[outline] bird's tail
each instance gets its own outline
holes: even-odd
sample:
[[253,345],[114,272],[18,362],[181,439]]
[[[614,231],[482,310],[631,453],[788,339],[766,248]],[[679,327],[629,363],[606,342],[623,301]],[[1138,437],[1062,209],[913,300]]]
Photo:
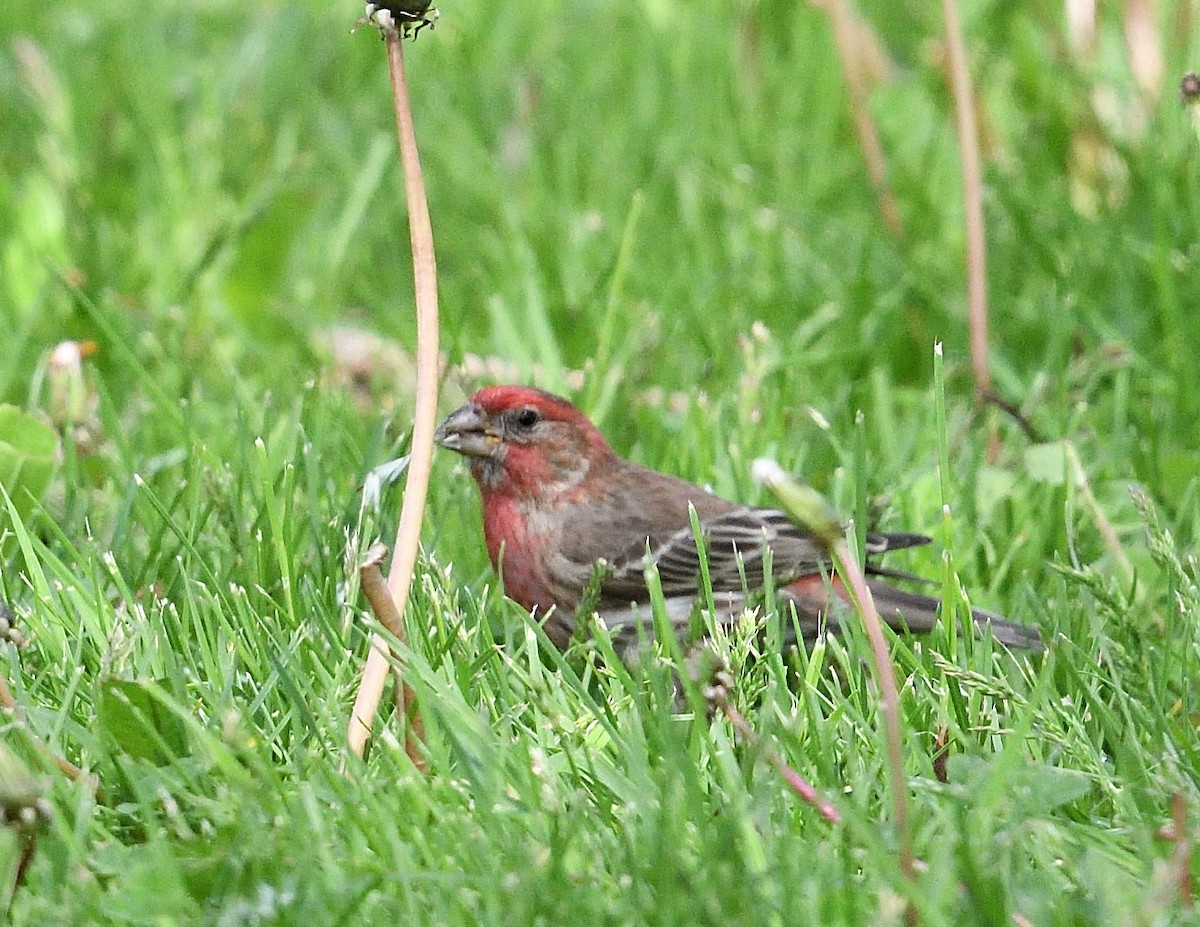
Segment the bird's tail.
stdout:
[[[823,628],[836,629],[842,621],[855,620],[848,596],[838,579],[811,575],[792,582],[780,592],[781,601],[795,604],[799,634],[807,641],[815,640]],[[940,601],[928,596],[900,589],[878,579],[868,579],[868,584],[881,619],[895,630],[922,633],[931,631],[939,617]],[[644,604],[630,607],[602,609],[597,614],[612,635],[619,654],[624,657],[636,652],[639,639],[653,637],[650,607]],[[971,612],[979,630],[989,629],[995,640],[1011,648],[1040,651],[1044,649],[1039,632],[1034,628],[1017,624],[975,607]],[[665,599],[667,617],[683,634],[686,630],[695,604],[692,596],[676,596]],[[717,623],[727,623],[737,620],[746,604],[741,594],[722,593],[714,595]],[[795,628],[786,622],[784,632],[784,644],[796,645]]]
[[[915,633],[924,633],[932,630],[939,617],[940,600],[925,595],[904,590],[878,579],[867,579],[880,618],[893,629]],[[810,576],[791,582],[784,591],[785,596],[795,603],[805,637],[809,637],[809,630],[815,635],[819,618],[829,627],[835,627],[846,618],[846,607],[830,607],[831,580],[820,576]],[[973,608],[972,614],[978,629],[989,628],[994,638],[1009,647],[1031,650],[1043,650],[1040,634],[1036,629],[1011,622],[983,609]],[[833,579],[832,590],[844,606],[848,602],[848,596],[839,579]]]
[[[930,631],[939,617],[940,601],[929,596],[900,589],[879,580],[868,580],[868,584],[881,618],[894,628],[920,633]],[[1034,650],[1042,650],[1043,646],[1039,632],[1034,628],[1017,624],[980,608],[972,608],[972,616],[979,629],[989,628],[994,639],[1009,647]]]

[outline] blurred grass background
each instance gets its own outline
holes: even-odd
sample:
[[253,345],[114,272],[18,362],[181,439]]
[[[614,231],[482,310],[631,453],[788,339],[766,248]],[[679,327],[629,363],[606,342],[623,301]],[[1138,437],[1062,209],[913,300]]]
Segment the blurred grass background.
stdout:
[[[727,642],[739,675],[739,704],[802,772],[845,803],[851,823],[832,833],[730,731],[677,719],[663,674],[559,666],[491,588],[473,488],[456,460],[437,463],[411,620],[414,682],[429,714],[432,779],[419,779],[388,740],[348,780],[337,774],[345,722],[366,639],[351,566],[365,540],[392,536],[398,492],[376,513],[357,494],[368,469],[405,449],[410,402],[411,274],[383,51],[369,30],[350,37],[354,4],[116,3],[52,5],[9,0],[0,18],[0,401],[52,415],[48,352],[64,338],[96,343],[83,368],[90,400],[63,429],[63,459],[39,509],[7,523],[0,586],[32,641],[5,661],[23,715],[4,734],[36,766],[28,731],[100,776],[105,800],[56,778],[45,784],[55,809],[10,912],[14,923],[285,923],[379,917],[423,923],[890,923],[901,917],[904,890],[881,808],[886,789],[872,693],[856,636],[802,659],[803,687],[745,659],[750,640]],[[924,923],[1189,923],[1172,842],[1158,838],[1175,794],[1196,811],[1197,477],[1200,149],[1174,88],[1200,58],[1194,3],[1155,5],[1163,67],[1156,87],[1139,85],[1119,8],[1104,7],[1091,50],[1077,48],[1058,3],[963,3],[984,145],[994,380],[1037,431],[974,407],[966,347],[961,185],[939,17],[933,4],[860,6],[881,53],[871,95],[906,236],[889,235],[864,168],[827,16],[818,7],[774,1],[457,3],[406,51],[440,269],[443,345],[449,360],[572,393],[626,455],[755,502],[748,462],[767,453],[879,527],[940,532],[942,502],[952,505],[950,560],[976,602],[1043,629],[1052,653],[1034,666],[898,643],[922,874],[917,903]],[[945,343],[953,498],[941,499],[931,371],[934,341]],[[933,776],[934,732],[946,726],[954,759],[950,784]],[[481,378],[459,371],[448,377],[446,411]],[[371,338],[365,360],[347,359],[344,325]],[[0,833],[0,868],[15,872],[20,839]],[[941,551],[920,551],[905,564],[937,578]]]

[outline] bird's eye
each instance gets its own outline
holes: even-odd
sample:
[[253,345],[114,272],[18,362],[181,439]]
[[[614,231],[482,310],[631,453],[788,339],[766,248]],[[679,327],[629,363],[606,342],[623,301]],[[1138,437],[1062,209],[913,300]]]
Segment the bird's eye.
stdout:
[[531,407],[525,407],[517,412],[514,420],[516,425],[523,429],[529,429],[536,425],[541,418],[537,410]]

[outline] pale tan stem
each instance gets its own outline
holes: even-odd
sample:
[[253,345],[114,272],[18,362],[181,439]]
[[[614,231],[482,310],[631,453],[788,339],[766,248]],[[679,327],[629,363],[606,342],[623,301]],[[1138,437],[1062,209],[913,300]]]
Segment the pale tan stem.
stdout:
[[960,18],[956,0],[942,0],[951,87],[954,103],[962,172],[967,252],[968,313],[970,353],[977,398],[982,406],[992,390],[988,354],[988,314],[986,280],[986,240],[983,209],[983,182],[975,105]]
[[[372,640],[372,652],[391,653],[389,662],[394,676],[394,701],[397,715],[404,727],[404,740],[406,755],[420,771],[427,771],[427,765],[419,747],[424,735],[423,721],[416,709],[415,694],[404,680],[401,657],[388,643],[382,635],[375,635]],[[380,570],[380,565],[387,555],[387,547],[377,543],[368,552],[365,560],[360,567],[360,581],[362,590],[379,622],[399,641],[406,642],[407,636],[402,619]],[[372,707],[371,718],[378,707],[378,697]]]
[[[413,263],[417,326],[416,383],[415,410],[405,494],[394,548],[395,553],[387,585],[398,615],[405,615],[419,547],[421,525],[432,464],[438,381],[438,321],[436,268],[431,225],[419,161],[403,59],[402,38],[397,30],[384,30],[401,158],[403,167]],[[381,649],[373,642],[348,730],[350,748],[361,757],[380,700],[387,673],[386,645]]]
[[885,225],[894,239],[903,240],[905,236],[903,221],[895,198],[888,184],[886,158],[876,123],[871,113],[868,88],[859,47],[859,29],[846,0],[825,0],[817,6],[825,9],[829,17],[843,75],[850,98],[850,109],[866,167]]
[[1092,490],[1088,476],[1073,442],[1067,441],[1064,446],[1071,480],[1076,489],[1080,494],[1085,506],[1091,514],[1103,541],[1118,565],[1126,582],[1132,584],[1135,578],[1135,571],[1132,563],[1125,551],[1115,529]]
[[866,631],[871,648],[874,672],[881,696],[881,708],[884,718],[885,732],[893,813],[899,844],[901,869],[909,883],[915,880],[915,868],[907,805],[907,781],[904,773],[899,698],[894,669],[882,628],[883,624],[880,618],[864,574],[852,556],[848,545],[842,537],[831,548],[839,564],[842,575],[850,590]]
[[[769,490],[794,522],[809,531],[815,541],[828,551],[836,561],[866,630],[871,649],[874,675],[880,691],[893,813],[899,846],[902,874],[911,884],[915,879],[915,868],[907,805],[907,781],[904,773],[898,688],[895,673],[873,597],[862,570],[852,555],[834,510],[816,491],[791,479],[774,460],[760,459],[753,462],[752,475]],[[908,923],[916,922],[915,907],[910,904],[907,911]]]
[[[759,744],[759,748],[792,790],[804,801],[812,806],[828,824],[840,824],[841,816],[835,805],[824,797],[777,753],[768,746]],[[717,700],[718,706],[744,741],[754,744],[760,743],[757,735],[750,723],[728,700],[725,696],[721,695]]]
[[1147,100],[1156,100],[1161,93],[1165,66],[1163,58],[1162,40],[1158,29],[1156,5],[1149,0],[1124,0],[1124,34],[1129,57],[1130,68],[1141,92]]

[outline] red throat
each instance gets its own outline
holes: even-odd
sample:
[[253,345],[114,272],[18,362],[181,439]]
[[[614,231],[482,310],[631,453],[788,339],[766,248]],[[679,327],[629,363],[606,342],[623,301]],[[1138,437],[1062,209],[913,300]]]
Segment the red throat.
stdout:
[[536,534],[526,513],[516,498],[511,495],[485,492],[483,502],[484,533],[490,561],[502,577],[505,594],[528,610],[537,610],[543,613],[555,604],[545,596],[549,585],[538,554],[547,540]]

